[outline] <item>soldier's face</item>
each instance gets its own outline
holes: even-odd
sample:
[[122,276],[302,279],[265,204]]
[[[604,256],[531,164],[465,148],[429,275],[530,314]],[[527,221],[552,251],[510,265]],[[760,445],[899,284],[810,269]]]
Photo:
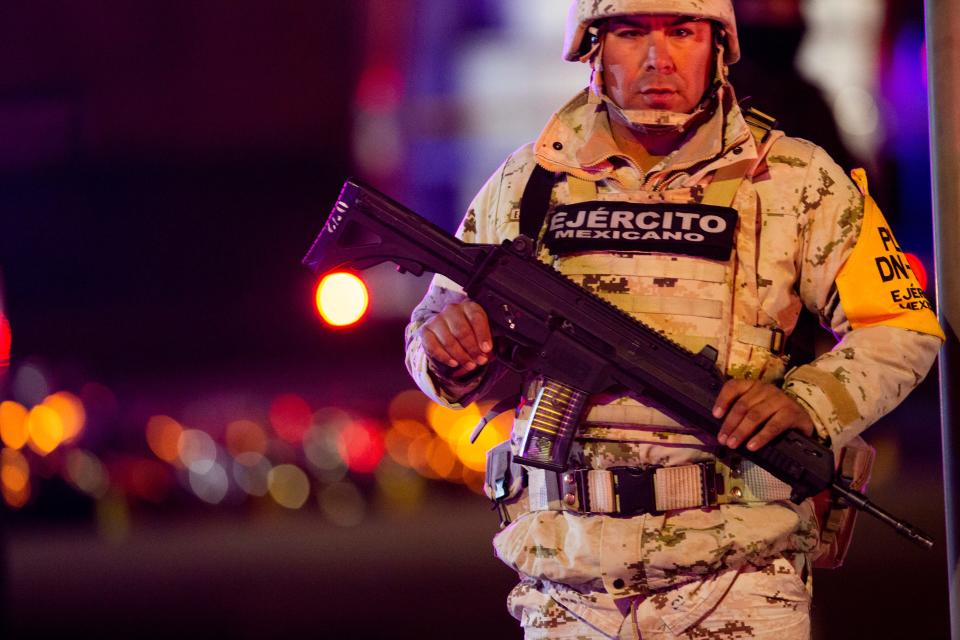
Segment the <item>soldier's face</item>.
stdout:
[[706,21],[674,16],[641,14],[610,19],[605,37],[603,52],[603,80],[607,95],[621,108],[632,110],[656,109],[684,113],[691,113],[700,102],[711,80],[716,55],[711,25]]

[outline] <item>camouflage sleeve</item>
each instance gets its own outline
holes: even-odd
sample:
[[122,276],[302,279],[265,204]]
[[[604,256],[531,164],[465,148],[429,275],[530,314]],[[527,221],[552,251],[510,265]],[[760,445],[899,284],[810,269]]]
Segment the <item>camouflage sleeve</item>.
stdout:
[[[461,287],[444,276],[435,275],[423,299],[413,311],[405,332],[406,348],[406,366],[412,378],[427,396],[442,405],[459,408],[483,396],[502,374],[503,370],[495,361],[479,370],[479,374],[460,381],[445,377],[431,365],[423,349],[419,333],[421,328],[447,305],[464,301],[466,297]],[[498,244],[515,232],[510,222],[518,211],[519,198],[533,165],[531,144],[510,155],[474,198],[456,234],[461,240],[471,243]]]
[[[814,152],[800,193],[801,241],[797,263],[799,276],[798,289],[805,306],[819,317],[821,324],[832,331],[840,340],[833,350],[820,356],[810,364],[792,369],[785,377],[783,390],[799,401],[810,413],[819,435],[828,440],[836,451],[901,402],[929,371],[941,342],[936,336],[878,322],[853,328],[836,280],[862,237],[865,197],[853,182],[819,147]],[[863,296],[883,296],[885,291],[862,291]],[[864,281],[862,287],[872,287]]]

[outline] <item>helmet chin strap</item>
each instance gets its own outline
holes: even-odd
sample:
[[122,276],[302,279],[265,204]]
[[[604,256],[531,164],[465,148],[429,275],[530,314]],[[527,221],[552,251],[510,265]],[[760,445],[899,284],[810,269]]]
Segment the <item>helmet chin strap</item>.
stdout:
[[597,41],[580,60],[591,65],[590,87],[591,91],[591,102],[598,104],[604,103],[609,112],[632,130],[641,135],[660,135],[684,133],[694,128],[711,115],[716,107],[721,103],[728,79],[722,42],[717,44],[716,72],[712,84],[697,107],[690,113],[683,113],[666,110],[636,110],[624,109],[613,101],[606,93],[603,81],[603,58],[604,37],[600,36]]

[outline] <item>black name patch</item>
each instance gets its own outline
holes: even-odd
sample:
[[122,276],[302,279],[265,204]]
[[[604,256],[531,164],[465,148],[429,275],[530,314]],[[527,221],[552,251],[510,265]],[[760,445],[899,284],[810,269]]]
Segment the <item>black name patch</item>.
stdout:
[[560,256],[591,251],[631,251],[680,254],[728,261],[732,251],[738,214],[734,208],[698,204],[638,203],[593,201],[559,206],[550,218],[544,241],[552,253]]

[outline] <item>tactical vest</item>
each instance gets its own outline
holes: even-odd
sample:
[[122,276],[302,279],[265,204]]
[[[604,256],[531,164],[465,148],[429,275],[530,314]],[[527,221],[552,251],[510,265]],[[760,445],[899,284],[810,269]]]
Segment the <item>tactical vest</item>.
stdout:
[[[787,363],[784,331],[760,310],[759,278],[756,272],[760,233],[767,221],[761,219],[767,197],[765,184],[752,179],[773,147],[787,146],[793,141],[772,130],[774,121],[756,111],[745,114],[760,151],[757,159],[727,166],[708,176],[709,183],[653,191],[620,192],[568,174],[555,175],[537,166],[528,182],[520,206],[520,232],[538,239],[539,258],[576,282],[695,353],[710,344],[718,351],[718,366],[730,376],[774,382],[783,378]],[[653,205],[693,203],[734,208],[740,213],[730,257],[722,260],[682,254],[626,251],[572,253],[564,256],[552,253],[545,240],[554,213],[561,204],[624,202]],[[573,454],[577,462],[596,469],[638,462],[671,466],[712,458],[699,436],[659,411],[627,397],[595,399],[580,428]],[[521,408],[513,434],[524,433],[529,401]],[[537,396],[538,382],[534,380],[525,391],[528,401]]]

